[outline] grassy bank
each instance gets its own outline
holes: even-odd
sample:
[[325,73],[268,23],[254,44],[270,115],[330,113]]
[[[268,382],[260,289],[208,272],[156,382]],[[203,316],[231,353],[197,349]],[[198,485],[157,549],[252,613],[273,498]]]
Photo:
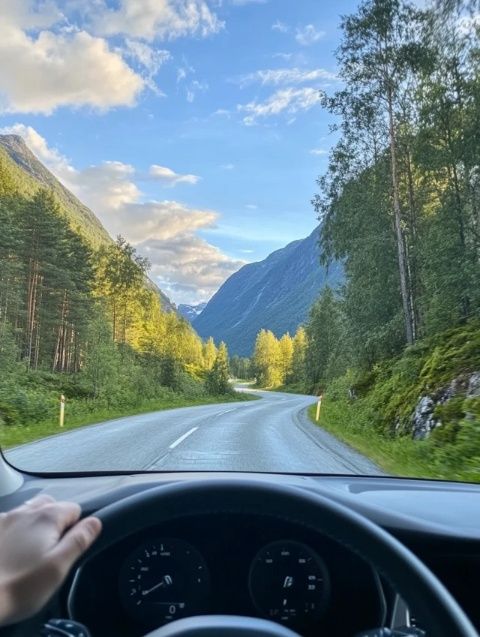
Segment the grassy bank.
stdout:
[[[388,473],[405,476],[433,478],[474,482],[480,482],[480,397],[477,390],[469,393],[469,378],[480,369],[480,325],[477,320],[463,326],[438,335],[407,349],[402,356],[378,365],[368,372],[350,371],[345,375],[330,382],[324,394],[320,422],[321,426],[352,446],[375,462]],[[413,440],[413,415],[420,397],[429,396],[434,404],[433,418],[439,424],[425,440]],[[310,410],[310,416],[314,422],[315,407]]]
[[48,436],[99,423],[112,419],[130,416],[156,411],[184,407],[241,401],[255,400],[259,397],[241,392],[216,397],[205,395],[197,397],[186,396],[172,392],[160,398],[149,400],[135,407],[94,409],[90,410],[86,404],[81,412],[76,404],[74,414],[69,414],[69,405],[66,406],[64,427],[60,429],[58,419],[48,419],[29,425],[0,425],[0,444],[3,449],[34,441]]
[[426,478],[437,478],[437,474],[428,460],[429,455],[428,442],[422,441],[415,441],[410,438],[404,438],[388,439],[378,433],[362,421],[363,413],[351,407],[344,402],[330,400],[326,397],[322,403],[321,421],[317,424],[315,420],[316,405],[309,407],[309,415],[312,421],[320,426],[370,459],[389,475],[393,475]]

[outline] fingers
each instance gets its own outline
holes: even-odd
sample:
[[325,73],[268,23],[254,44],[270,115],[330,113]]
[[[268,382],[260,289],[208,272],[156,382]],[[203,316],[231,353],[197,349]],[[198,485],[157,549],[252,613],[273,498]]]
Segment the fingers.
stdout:
[[71,529],[67,531],[56,546],[50,553],[52,559],[60,569],[62,573],[67,573],[71,567],[88,549],[98,537],[101,531],[102,526],[100,520],[94,517],[88,517],[74,525]]
[[29,500],[25,501],[24,505],[32,509],[36,509],[41,507],[47,504],[51,504],[55,502],[54,498],[46,494],[40,494]]
[[81,507],[76,503],[64,501],[66,502],[55,502],[43,506],[40,510],[47,520],[52,518],[55,522],[59,533],[61,536],[67,529],[75,524],[79,519],[81,515]]

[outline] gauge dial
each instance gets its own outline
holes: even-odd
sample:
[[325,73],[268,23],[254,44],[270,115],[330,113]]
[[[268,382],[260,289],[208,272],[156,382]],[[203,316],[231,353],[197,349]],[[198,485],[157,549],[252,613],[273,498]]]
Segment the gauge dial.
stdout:
[[298,624],[318,618],[322,613],[328,600],[329,586],[328,572],[323,562],[315,552],[304,544],[292,541],[273,542],[261,549],[252,562],[249,579],[250,591],[254,603],[260,612],[271,620],[285,623]]
[[119,583],[122,602],[130,616],[147,624],[157,625],[202,612],[209,594],[209,577],[206,564],[200,553],[188,543],[177,539],[160,539],[143,544],[128,557],[121,570]]

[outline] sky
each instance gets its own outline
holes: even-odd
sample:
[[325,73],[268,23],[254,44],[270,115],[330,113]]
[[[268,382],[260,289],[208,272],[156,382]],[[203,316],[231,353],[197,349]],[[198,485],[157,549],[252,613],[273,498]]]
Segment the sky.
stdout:
[[316,190],[316,178],[327,169],[329,148],[333,145],[332,118],[320,105],[320,90],[332,93],[339,87],[334,52],[340,41],[340,15],[354,12],[356,0],[103,0],[2,0],[0,7],[0,133],[19,133],[39,159],[97,215],[112,236],[121,234],[151,261],[151,276],[175,303],[195,303],[209,299],[226,279],[246,262],[257,261],[293,240],[307,236],[317,225],[311,200]]

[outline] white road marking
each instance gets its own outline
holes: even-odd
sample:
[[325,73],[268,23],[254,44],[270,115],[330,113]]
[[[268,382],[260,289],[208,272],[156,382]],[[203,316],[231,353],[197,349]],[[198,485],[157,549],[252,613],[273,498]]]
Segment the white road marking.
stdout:
[[169,449],[173,449],[176,447],[192,434],[198,429],[198,427],[194,427],[186,433],[179,438],[173,443],[169,446]]

